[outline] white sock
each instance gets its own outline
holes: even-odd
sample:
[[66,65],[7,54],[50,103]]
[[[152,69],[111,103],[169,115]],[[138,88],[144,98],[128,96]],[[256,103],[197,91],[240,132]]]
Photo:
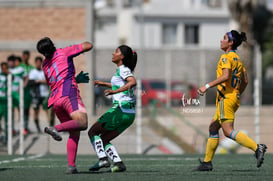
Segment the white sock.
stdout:
[[101,136],[94,135],[96,136],[93,136],[90,140],[97,155],[99,159],[105,157],[106,157],[106,156],[102,140],[100,137]]
[[117,162],[121,162],[122,161],[117,152],[114,146],[110,143],[108,143],[105,147],[105,152],[108,157],[115,163]]

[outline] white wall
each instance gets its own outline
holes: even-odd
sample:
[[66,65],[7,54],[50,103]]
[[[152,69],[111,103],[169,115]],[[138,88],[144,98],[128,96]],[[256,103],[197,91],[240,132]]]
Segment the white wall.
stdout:
[[119,44],[118,39],[118,28],[116,22],[111,22],[113,23],[108,23],[103,25],[103,28],[98,31],[94,32],[96,33],[95,37],[96,41],[96,47],[99,48],[107,48],[112,47],[110,48],[117,46]]
[[206,23],[205,23],[200,26],[200,47],[213,48],[220,48],[220,41],[223,37],[225,33],[229,31],[229,25],[227,24]]

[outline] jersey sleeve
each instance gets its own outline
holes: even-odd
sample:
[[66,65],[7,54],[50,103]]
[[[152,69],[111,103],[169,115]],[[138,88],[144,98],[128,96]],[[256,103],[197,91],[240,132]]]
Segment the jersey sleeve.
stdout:
[[134,75],[132,74],[131,70],[127,67],[122,67],[120,70],[120,74],[121,78],[125,80],[127,78]]
[[224,54],[220,57],[220,61],[219,59],[221,66],[222,69],[226,68],[227,69],[231,69],[232,67],[231,62],[231,58],[225,54]]
[[29,80],[35,80],[35,72],[34,71],[36,70],[31,70],[29,74]]
[[28,76],[27,72],[22,66],[18,66],[20,67],[18,68],[20,73],[21,78],[24,78]]
[[64,51],[66,55],[71,56],[73,57],[78,55],[83,52],[82,45],[83,44],[77,44],[63,48],[63,52]]

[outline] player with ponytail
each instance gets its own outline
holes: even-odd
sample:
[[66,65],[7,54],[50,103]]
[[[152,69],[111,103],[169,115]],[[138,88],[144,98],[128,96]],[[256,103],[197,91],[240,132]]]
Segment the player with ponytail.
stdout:
[[213,168],[212,161],[217,147],[219,143],[219,129],[222,128],[223,132],[226,137],[231,139],[235,141],[243,146],[248,148],[255,152],[255,156],[257,160],[257,167],[260,167],[262,165],[267,146],[263,144],[258,144],[244,133],[240,131],[234,129],[234,125],[235,113],[240,105],[240,96],[246,88],[248,82],[247,78],[246,69],[241,61],[239,56],[236,52],[237,47],[241,45],[243,41],[247,41],[246,34],[243,32],[240,33],[234,30],[226,33],[221,41],[221,48],[225,53],[221,55],[217,65],[217,71],[216,69],[217,77],[215,80],[210,82],[199,88],[200,95],[203,95],[209,88],[217,86],[216,107],[216,112],[210,124],[209,129],[209,137],[207,141],[205,157],[203,161],[200,161],[200,165],[193,171],[211,171]]
[[136,52],[132,50],[129,46],[125,45],[121,45],[113,52],[112,57],[112,62],[117,65],[116,74],[111,78],[111,83],[95,80],[94,83],[97,86],[105,86],[111,89],[105,90],[105,95],[112,95],[113,103],[112,107],[98,119],[96,123],[91,127],[88,133],[90,140],[97,155],[99,160],[94,166],[90,167],[89,171],[97,171],[104,167],[110,167],[111,163],[110,164],[109,159],[112,161],[113,165],[110,170],[112,172],[122,172],[126,170],[126,168],[119,155],[116,149],[110,141],[117,137],[119,135],[132,124],[135,118],[135,98],[134,94],[133,89],[136,85],[136,81],[134,77],[133,72],[136,66],[137,62],[137,56]]

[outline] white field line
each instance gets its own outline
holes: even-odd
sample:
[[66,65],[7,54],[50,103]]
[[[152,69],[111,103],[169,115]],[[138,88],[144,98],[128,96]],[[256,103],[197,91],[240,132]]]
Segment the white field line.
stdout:
[[45,154],[38,154],[36,155],[35,155],[27,157],[20,157],[9,160],[6,160],[0,161],[0,165],[3,164],[7,163],[18,162],[22,161],[35,159],[43,157]]

